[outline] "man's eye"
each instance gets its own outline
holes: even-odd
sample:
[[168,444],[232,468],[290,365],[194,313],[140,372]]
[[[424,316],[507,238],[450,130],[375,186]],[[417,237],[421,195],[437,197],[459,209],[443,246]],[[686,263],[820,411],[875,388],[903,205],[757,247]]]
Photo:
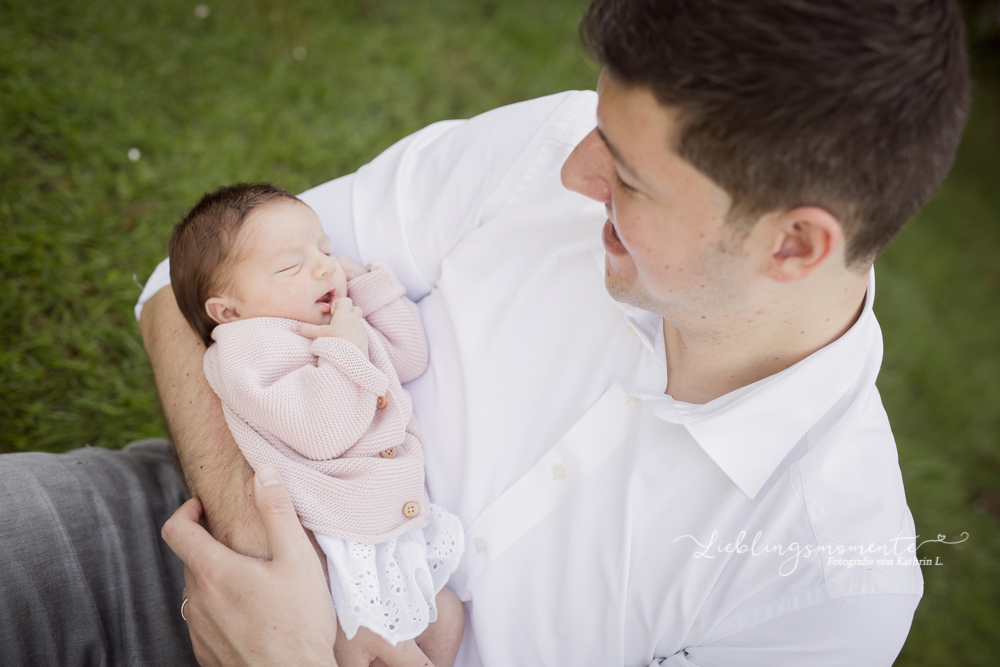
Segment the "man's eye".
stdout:
[[630,195],[634,194],[636,191],[636,189],[630,186],[623,181],[620,176],[616,171],[615,175],[618,186],[623,190],[625,194]]

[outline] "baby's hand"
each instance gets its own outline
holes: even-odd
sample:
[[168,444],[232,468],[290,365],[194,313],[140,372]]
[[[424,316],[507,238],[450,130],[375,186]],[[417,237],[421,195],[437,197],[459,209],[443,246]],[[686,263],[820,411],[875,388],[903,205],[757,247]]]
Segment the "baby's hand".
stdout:
[[293,328],[294,332],[309,338],[328,337],[338,337],[356,345],[368,359],[368,336],[364,326],[362,308],[354,306],[350,298],[343,297],[336,299],[333,303],[330,323],[326,325],[317,325],[299,322]]
[[347,280],[350,280],[364,274],[369,273],[369,271],[355,262],[353,259],[345,255],[337,255],[336,257],[345,273]]
[[413,639],[399,642],[394,648],[367,627],[361,626],[353,638],[349,640],[338,622],[337,636],[334,645],[334,656],[339,667],[367,667],[377,660],[379,665],[390,665],[394,667],[435,667]]

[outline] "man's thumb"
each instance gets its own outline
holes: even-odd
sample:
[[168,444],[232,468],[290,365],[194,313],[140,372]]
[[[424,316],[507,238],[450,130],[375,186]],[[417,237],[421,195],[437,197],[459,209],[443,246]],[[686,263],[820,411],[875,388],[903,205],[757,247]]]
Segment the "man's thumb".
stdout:
[[313,549],[299,521],[287,489],[276,466],[269,464],[259,467],[255,475],[254,494],[255,504],[265,529],[271,548],[272,560],[283,560],[287,558],[296,558],[303,553],[313,556]]

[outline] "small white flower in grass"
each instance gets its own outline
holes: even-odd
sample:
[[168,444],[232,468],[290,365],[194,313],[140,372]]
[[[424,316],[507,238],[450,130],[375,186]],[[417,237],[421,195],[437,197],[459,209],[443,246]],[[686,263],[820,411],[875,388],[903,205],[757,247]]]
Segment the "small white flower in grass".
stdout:
[[293,49],[292,54],[293,58],[297,61],[304,61],[307,56],[307,50],[303,47],[297,47]]
[[200,4],[195,7],[194,12],[195,16],[200,19],[204,19],[208,17],[211,11],[209,6],[205,4]]
[[129,159],[134,162],[137,162],[141,157],[141,153],[139,149],[135,148],[129,149],[127,154]]

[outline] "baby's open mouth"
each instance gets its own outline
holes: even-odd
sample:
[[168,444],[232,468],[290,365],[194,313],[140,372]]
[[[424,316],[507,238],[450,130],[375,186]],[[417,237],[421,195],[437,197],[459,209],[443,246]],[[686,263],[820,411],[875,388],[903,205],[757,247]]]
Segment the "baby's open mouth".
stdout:
[[334,296],[334,291],[332,290],[318,299],[316,303],[321,305],[321,309],[326,312],[330,312],[331,308],[331,304]]

